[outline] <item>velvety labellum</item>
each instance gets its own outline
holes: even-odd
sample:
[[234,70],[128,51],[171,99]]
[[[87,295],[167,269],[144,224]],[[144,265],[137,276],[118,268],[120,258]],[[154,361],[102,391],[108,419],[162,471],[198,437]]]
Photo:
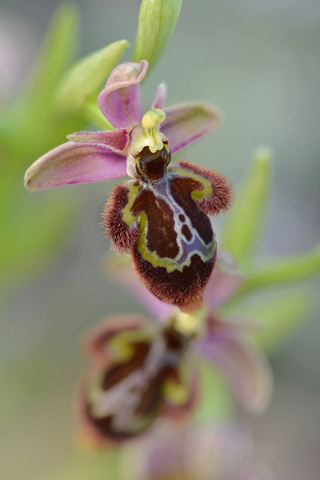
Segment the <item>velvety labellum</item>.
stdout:
[[170,394],[171,390],[177,389],[185,391],[185,401],[176,406],[184,409],[184,403],[189,399],[189,384],[181,373],[181,363],[185,347],[189,339],[182,336],[169,325],[156,338],[148,340],[131,340],[127,345],[127,350],[131,353],[123,360],[116,360],[105,368],[101,369],[100,374],[87,383],[85,414],[96,434],[101,440],[108,438],[114,441],[120,441],[138,435],[146,430],[154,421],[168,402],[172,401]]
[[[138,179],[126,181],[114,188],[104,214],[107,233],[112,239],[115,246],[120,251],[126,249],[132,252],[135,268],[142,282],[161,300],[183,307],[200,297],[212,270],[216,253],[216,242],[210,219],[206,213],[216,213],[215,208],[218,199],[221,204],[221,194],[216,194],[215,183],[224,181],[224,204],[220,209],[227,208],[230,195],[230,190],[224,179],[214,172],[182,161],[167,168],[168,159],[165,147],[162,155],[147,153],[137,164]],[[134,232],[131,237],[129,231]]]

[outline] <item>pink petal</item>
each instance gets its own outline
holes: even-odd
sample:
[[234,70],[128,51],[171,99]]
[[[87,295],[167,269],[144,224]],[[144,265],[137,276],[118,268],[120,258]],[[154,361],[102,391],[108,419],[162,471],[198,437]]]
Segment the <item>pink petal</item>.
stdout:
[[[155,434],[144,439],[138,444],[138,448],[134,445],[133,456],[128,458],[127,463],[131,462],[136,464],[138,474],[136,479],[148,480],[167,479],[174,478],[173,475],[178,475],[182,473],[181,471],[183,463],[184,453],[184,449],[185,431],[175,425],[169,424],[165,430],[159,432],[159,427]],[[128,468],[128,474],[126,478],[130,478]]]
[[152,434],[137,442],[124,452],[123,470],[125,478],[131,478],[132,464],[136,467],[135,479],[144,480],[176,479],[227,480],[268,480],[272,478],[256,457],[254,449],[254,440],[250,431],[243,424],[223,422],[208,422],[198,425],[191,424],[188,428],[175,428],[170,424],[163,424]]
[[56,186],[78,183],[83,183],[97,181],[122,177],[126,175],[126,159],[123,155],[114,152],[110,149],[103,145],[84,144],[73,142],[68,142],[55,148],[44,155],[31,165],[27,171],[25,177],[25,186],[30,190],[36,191]]
[[140,91],[140,83],[145,76],[149,65],[146,60],[141,60],[141,63],[126,62],[119,65],[113,69],[108,79],[105,87],[99,95],[97,100],[99,108],[103,114],[115,128],[131,128],[141,122]]
[[237,292],[244,280],[243,274],[239,271],[233,258],[227,253],[218,251],[217,260],[213,271],[207,285],[204,295],[204,299],[206,304],[210,309],[215,310],[224,304]]
[[171,153],[173,153],[188,144],[209,132],[218,126],[221,122],[221,113],[217,108],[203,102],[192,102],[188,103],[182,104],[165,108],[166,118],[161,126],[161,130],[168,139]]
[[[191,474],[191,478],[212,479],[238,480],[243,479],[249,480],[251,476],[247,478],[248,468],[254,465],[255,461],[253,454],[253,439],[249,431],[242,424],[221,422],[210,422],[187,431],[185,438],[185,467]],[[263,480],[259,476],[255,479]]]
[[128,140],[128,134],[126,129],[120,129],[116,130],[110,131],[86,132],[76,132],[72,134],[67,136],[69,140],[77,142],[93,144],[100,144],[104,145],[108,147],[114,151],[118,151],[120,152],[124,150],[127,144]]
[[166,87],[165,83],[161,83],[163,84],[160,84],[157,90],[156,97],[153,103],[151,108],[156,109],[163,109],[164,104],[166,96]]
[[269,366],[261,351],[240,335],[236,328],[233,333],[229,324],[226,329],[220,323],[216,328],[212,329],[207,335],[198,341],[197,348],[201,353],[205,357],[213,363],[225,376],[233,392],[240,402],[249,410],[256,412],[264,411],[270,399],[272,388],[272,378]]

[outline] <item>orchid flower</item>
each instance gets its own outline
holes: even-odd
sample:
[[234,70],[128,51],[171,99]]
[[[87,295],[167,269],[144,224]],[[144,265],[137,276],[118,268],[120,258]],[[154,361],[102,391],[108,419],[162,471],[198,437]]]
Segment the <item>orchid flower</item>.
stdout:
[[112,190],[110,198],[103,211],[103,223],[107,237],[111,238],[114,248],[119,252],[130,252],[139,278],[155,296],[170,304],[176,305],[186,312],[192,312],[200,308],[203,302],[202,294],[214,266],[216,255],[216,245],[215,236],[208,215],[214,215],[228,208],[230,201],[230,187],[225,178],[210,170],[182,161],[169,166],[171,154],[210,131],[220,123],[220,115],[217,109],[205,103],[195,102],[164,108],[165,84],[160,85],[151,108],[142,116],[140,104],[140,83],[146,75],[148,63],[145,59],[138,63],[128,62],[118,65],[111,73],[104,88],[98,97],[98,105],[102,113],[115,129],[103,132],[79,132],[68,136],[69,142],[55,148],[40,158],[28,169],[25,179],[26,187],[30,190],[39,190],[55,186],[112,179],[129,175],[131,180],[122,182]]
[[81,429],[81,437],[85,442],[98,447],[118,443],[136,436],[148,430],[160,414],[180,422],[185,419],[195,403],[197,390],[197,378],[194,371],[186,368],[185,359],[186,348],[191,339],[181,334],[170,324],[159,331],[151,328],[151,324],[143,316],[132,316],[113,317],[89,334],[86,339],[86,353],[90,360],[90,364],[82,379],[77,397],[77,412]]
[[[118,317],[104,324],[90,336],[87,342],[87,350],[90,360],[90,366],[83,378],[78,396],[78,410],[80,422],[85,435],[96,444],[101,445],[118,442],[134,437],[148,430],[160,415],[182,418],[187,418],[199,396],[199,383],[196,366],[202,359],[207,361],[224,376],[234,394],[246,409],[256,412],[262,411],[268,403],[272,387],[271,375],[267,361],[261,351],[246,338],[246,334],[253,327],[240,321],[221,317],[209,304],[201,323],[200,314],[195,315],[185,314],[178,309],[160,302],[142,285],[145,297],[149,299],[147,304],[152,311],[159,326],[151,331],[151,322],[139,316]],[[222,257],[210,280],[205,294],[210,300],[210,305],[217,305],[226,300],[216,286],[223,285],[224,293],[232,294],[241,283],[242,277],[229,260]],[[134,276],[133,270],[127,267],[125,278]],[[159,304],[166,309],[165,319],[163,309],[159,308]]]

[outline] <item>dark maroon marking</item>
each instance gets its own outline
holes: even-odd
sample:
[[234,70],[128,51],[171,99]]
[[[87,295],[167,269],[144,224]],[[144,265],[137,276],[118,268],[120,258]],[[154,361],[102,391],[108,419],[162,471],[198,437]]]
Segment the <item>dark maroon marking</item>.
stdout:
[[169,184],[171,193],[174,199],[182,208],[190,220],[193,226],[197,231],[202,239],[207,244],[211,243],[213,239],[213,232],[210,220],[206,214],[191,197],[191,193],[196,190],[203,190],[203,184],[189,177],[173,177]]
[[166,345],[167,349],[178,352],[181,352],[189,345],[190,341],[190,337],[187,337],[183,335],[177,330],[176,329],[173,324],[167,324],[163,331],[163,336],[166,343]]
[[91,406],[87,404],[87,416],[89,421],[95,429],[97,434],[104,439],[114,441],[121,441],[135,437],[145,432],[156,419],[164,405],[165,401],[163,394],[163,384],[172,377],[172,371],[174,370],[171,366],[167,365],[157,373],[143,393],[140,402],[134,412],[134,416],[136,420],[144,418],[140,428],[129,424],[126,428],[119,430],[113,425],[114,415],[110,415],[100,418],[95,418],[92,412]]
[[230,206],[232,197],[231,186],[225,177],[221,176],[219,173],[203,167],[184,161],[180,161],[172,165],[181,167],[204,177],[211,182],[213,190],[213,194],[209,197],[203,199],[198,202],[198,205],[209,215],[215,215],[222,211],[227,210]]
[[[148,342],[134,342],[131,344],[133,353],[131,358],[127,362],[121,363],[116,363],[108,367],[107,368],[102,378],[101,383],[102,389],[106,391],[125,380],[130,374],[142,367],[150,350],[151,344]],[[147,428],[152,422],[156,416],[160,403],[154,406],[154,412],[148,412],[153,414],[150,418],[150,422],[145,422],[143,430],[139,431],[134,430],[134,426],[128,425],[126,429],[119,431],[114,428],[113,423],[114,415],[111,414],[101,418],[96,418],[92,412],[92,408],[90,404],[87,403],[86,408],[86,414],[89,422],[103,443],[104,440],[121,441],[131,438],[137,435]],[[141,401],[143,401],[143,397],[142,395]]]
[[150,383],[148,385],[147,389],[144,391],[140,402],[135,410],[136,415],[148,416],[157,413],[159,409],[162,405],[164,400],[163,391],[163,386],[165,382],[173,377],[176,371],[176,369],[170,365],[165,364],[157,373]]
[[155,181],[161,179],[165,174],[167,165],[168,165],[171,159],[170,152],[165,147],[160,151],[153,153],[150,151],[149,147],[144,147],[140,154],[138,159],[140,170],[138,173],[144,178],[150,179],[151,181]]
[[183,225],[182,229],[181,230],[182,233],[187,240],[188,241],[190,241],[192,238],[192,234],[188,226],[187,225]]
[[146,244],[149,251],[155,251],[157,255],[161,258],[167,257],[173,259],[179,254],[179,248],[177,244],[177,234],[174,229],[174,216],[172,211],[168,204],[163,200],[156,197],[152,191],[142,188],[139,192],[131,208],[132,215],[137,216],[143,211],[146,213],[148,225],[146,239]]
[[185,216],[181,214],[179,216],[180,221],[183,222],[185,221]]
[[137,240],[139,232],[137,227],[130,228],[124,220],[122,211],[128,203],[129,188],[127,186],[127,181],[126,181],[119,184],[112,189],[109,199],[103,210],[102,216],[103,220],[102,225],[105,230],[106,236],[112,240],[114,246],[119,253],[129,252]]
[[[144,432],[153,422],[166,404],[163,386],[166,381],[170,379],[178,384],[184,381],[179,371],[180,363],[183,352],[190,339],[184,337],[171,326],[167,326],[161,333],[165,341],[166,348],[163,354],[163,362],[161,362],[159,369],[150,380],[146,387],[143,387],[137,386],[136,393],[140,394],[140,401],[133,412],[134,418],[141,424],[140,428],[129,424],[122,430],[117,430],[114,425],[115,415],[111,414],[101,418],[96,418],[93,413],[92,408],[88,401],[85,401],[83,414],[85,418],[85,422],[90,425],[98,439],[102,444],[109,441],[117,442],[131,438]],[[143,367],[151,348],[152,342],[132,342],[133,357],[124,363],[114,365],[108,368],[102,378],[102,386],[104,391],[106,391],[124,380],[133,372]],[[177,353],[176,363],[172,365],[172,352]],[[139,416],[144,422],[139,422]],[[185,405],[181,407],[185,410]]]
[[124,363],[115,364],[108,369],[105,374],[103,378],[102,384],[102,388],[105,392],[123,380],[127,377],[134,371],[141,368],[150,349],[150,344],[146,342],[134,342],[130,345],[133,351],[133,355],[131,359]]
[[168,273],[165,267],[155,267],[148,261],[143,259],[136,245],[132,251],[132,258],[136,273],[148,289],[158,298],[170,304],[176,305],[180,307],[184,307],[197,298],[201,297],[213,269],[216,257],[216,248],[212,258],[206,262],[202,261],[199,255],[195,254],[191,259],[190,265],[184,267],[182,271],[176,270],[170,273]]

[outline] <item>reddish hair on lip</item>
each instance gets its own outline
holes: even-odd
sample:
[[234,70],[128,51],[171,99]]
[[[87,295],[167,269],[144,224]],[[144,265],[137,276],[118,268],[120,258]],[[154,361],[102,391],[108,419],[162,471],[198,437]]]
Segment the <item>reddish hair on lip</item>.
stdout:
[[203,167],[182,160],[172,164],[172,167],[177,166],[183,168],[207,178],[211,181],[213,189],[213,195],[209,198],[205,198],[198,202],[198,205],[209,215],[215,215],[222,211],[227,210],[230,206],[232,198],[231,186],[225,177],[221,176],[219,173]]
[[102,225],[105,230],[107,237],[111,239],[114,247],[118,253],[129,253],[134,245],[136,244],[139,234],[139,230],[137,226],[131,227],[123,220],[123,214],[122,212],[128,202],[129,189],[126,185],[126,181],[119,184],[112,189],[108,201],[104,207],[102,214],[103,220]]
[[191,258],[191,262],[189,266],[185,266],[182,271],[176,270],[172,272],[168,273],[165,267],[155,267],[149,262],[143,259],[136,246],[132,250],[133,263],[136,273],[145,285],[155,296],[161,300],[179,307],[186,313],[192,313],[200,308],[203,302],[202,295],[213,269],[216,258],[216,249],[212,258],[206,262],[203,262],[197,253]]

